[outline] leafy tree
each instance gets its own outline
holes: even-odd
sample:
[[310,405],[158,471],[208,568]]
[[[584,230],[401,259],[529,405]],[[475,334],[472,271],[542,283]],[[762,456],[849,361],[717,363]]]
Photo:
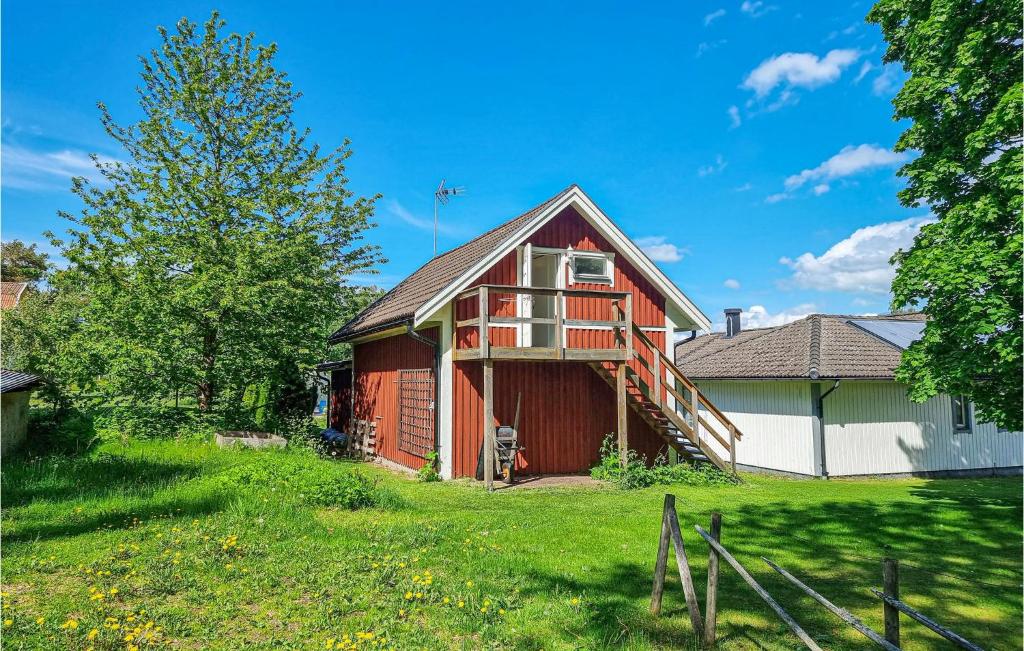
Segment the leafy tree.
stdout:
[[21,241],[16,239],[0,243],[0,279],[6,281],[35,283],[45,276],[49,267],[48,254],[37,250],[37,244],[26,245]]
[[99,106],[107,133],[123,148],[125,163],[96,163],[106,182],[101,188],[77,177],[72,189],[85,203],[80,215],[62,214],[74,223],[65,241],[55,240],[71,264],[53,280],[58,287],[85,287],[90,297],[82,318],[105,365],[104,386],[115,395],[157,400],[182,387],[193,393],[202,412],[216,411],[222,401],[239,400],[250,385],[287,377],[321,359],[332,319],[345,304],[344,281],[349,274],[366,271],[380,259],[377,247],[360,242],[370,226],[375,199],[357,198],[346,188],[345,162],[351,153],[347,142],[326,154],[293,124],[293,105],[300,96],[285,75],[272,66],[276,45],[256,45],[253,34],[220,36],[224,23],[215,12],[202,27],[183,18],[173,33],[161,28],[162,45],[141,60],[140,120],[128,126],[119,125],[101,102]]
[[889,45],[884,61],[901,63],[911,76],[893,101],[895,118],[912,121],[895,146],[897,151],[915,151],[921,154],[899,171],[908,181],[899,198],[906,207],[929,206],[938,221],[923,228],[911,248],[893,256],[897,271],[893,286],[893,306],[918,306],[929,316],[923,338],[906,351],[896,377],[910,385],[910,397],[921,402],[939,392],[968,395],[979,407],[979,417],[1019,431],[1022,425],[1022,230],[1022,39],[1020,2],[1004,0],[880,0],[867,17],[880,26]]
[[27,294],[16,308],[5,311],[3,318],[3,340],[2,353],[3,367],[38,374],[47,381],[37,392],[58,411],[71,406],[77,394],[94,389],[96,380],[102,373],[102,360],[93,353],[89,334],[81,317],[88,302],[83,296],[69,291],[51,291]]

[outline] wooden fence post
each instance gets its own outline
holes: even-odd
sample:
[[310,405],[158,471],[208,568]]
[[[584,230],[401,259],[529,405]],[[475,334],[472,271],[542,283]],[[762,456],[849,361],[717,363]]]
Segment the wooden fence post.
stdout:
[[655,615],[660,614],[665,581],[670,538],[668,514],[668,510],[674,507],[674,497],[666,493],[663,508],[661,531],[650,606],[650,612]]
[[[894,606],[883,600],[884,630],[886,640],[895,646],[900,647],[900,633],[899,610]],[[883,593],[895,599],[899,599],[899,579],[898,560],[886,557],[883,561]]]
[[624,471],[628,464],[628,418],[629,408],[627,398],[627,388],[626,375],[628,366],[627,362],[618,362],[616,374],[616,392],[617,398],[616,402],[617,420],[617,439],[621,467]]
[[[704,643],[706,647],[713,647],[716,641],[717,605],[717,594],[719,575],[719,556],[714,547],[709,547],[708,571],[705,612]],[[721,514],[716,512],[712,514],[709,534],[714,539],[720,542],[721,532]]]

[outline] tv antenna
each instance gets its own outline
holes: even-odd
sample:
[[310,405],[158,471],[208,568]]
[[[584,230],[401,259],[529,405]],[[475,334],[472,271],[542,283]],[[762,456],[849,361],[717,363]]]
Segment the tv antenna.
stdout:
[[438,211],[439,205],[447,205],[450,197],[465,194],[466,191],[464,187],[445,188],[446,179],[443,178],[434,194],[434,230],[433,253],[435,258],[437,253],[438,217]]

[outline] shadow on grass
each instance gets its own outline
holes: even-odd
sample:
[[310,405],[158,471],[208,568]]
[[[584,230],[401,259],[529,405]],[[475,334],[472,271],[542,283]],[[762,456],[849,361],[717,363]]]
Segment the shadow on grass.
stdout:
[[134,458],[105,454],[78,457],[56,456],[33,459],[20,458],[6,459],[2,467],[3,508],[23,506],[35,501],[57,502],[87,500],[129,492],[142,496],[150,495],[174,482],[192,479],[203,472],[199,464],[175,463],[144,458]]
[[224,493],[213,492],[184,498],[176,496],[151,501],[140,507],[129,505],[105,508],[85,516],[76,515],[60,519],[47,516],[23,517],[13,523],[5,521],[3,535],[4,543],[38,541],[71,536],[103,530],[120,530],[129,529],[136,525],[161,516],[187,518],[196,518],[223,510],[229,500]]
[[[723,544],[815,639],[828,648],[863,648],[866,640],[765,565],[760,556],[771,558],[840,606],[853,611],[881,631],[881,605],[869,588],[881,588],[881,557],[892,556],[901,561],[901,590],[907,602],[920,604],[932,617],[987,648],[1021,648],[1020,533],[1021,499],[1005,485],[969,484],[960,492],[956,482],[930,482],[912,493],[927,500],[827,502],[808,504],[762,504],[723,508]],[[587,594],[583,623],[566,627],[564,635],[586,649],[619,646],[636,637],[669,648],[696,647],[673,558],[670,562],[663,613],[657,618],[647,614],[658,531],[650,531],[650,563],[614,561],[582,577],[527,569],[517,583],[522,593],[542,600],[577,594]],[[724,560],[719,583],[720,642],[769,647],[797,639]],[[680,518],[700,605],[704,607],[708,547],[693,530],[694,523],[706,527],[709,513],[682,511]],[[943,641],[908,620],[904,638],[922,648],[943,648]],[[550,641],[537,639],[525,645],[540,648]]]

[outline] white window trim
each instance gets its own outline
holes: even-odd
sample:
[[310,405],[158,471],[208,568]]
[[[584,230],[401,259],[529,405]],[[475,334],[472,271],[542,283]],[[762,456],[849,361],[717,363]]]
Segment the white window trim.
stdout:
[[[582,284],[599,284],[608,286],[614,288],[615,269],[614,258],[614,253],[608,252],[584,250],[577,250],[569,249],[567,252],[567,263],[569,271],[569,285]],[[574,259],[578,257],[583,258],[601,259],[605,261],[606,276],[582,276],[578,277],[575,271]]]

